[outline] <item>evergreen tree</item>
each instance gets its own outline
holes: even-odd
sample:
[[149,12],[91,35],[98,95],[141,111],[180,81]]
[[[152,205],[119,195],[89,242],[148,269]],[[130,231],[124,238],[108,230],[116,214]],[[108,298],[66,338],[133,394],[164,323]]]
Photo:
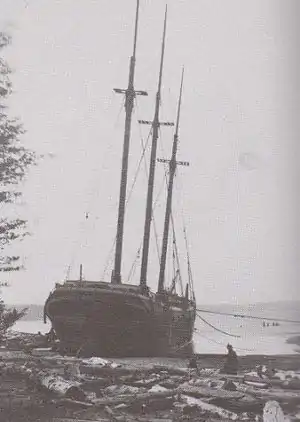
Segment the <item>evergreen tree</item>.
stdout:
[[[20,136],[24,133],[24,129],[18,120],[9,117],[6,101],[11,93],[11,83],[9,78],[11,71],[5,60],[1,56],[1,52],[10,42],[10,38],[7,34],[0,32],[0,209],[15,203],[21,195],[19,183],[25,178],[27,168],[35,163],[35,154],[23,146],[20,141]],[[15,218],[3,217],[3,213],[0,213],[0,272],[16,271],[20,269],[19,256],[12,255],[6,253],[6,248],[13,242],[26,236],[26,221],[21,219]],[[10,310],[6,308],[2,300],[0,300],[0,340],[8,329],[21,317],[24,315],[24,312],[19,312],[14,309]]]

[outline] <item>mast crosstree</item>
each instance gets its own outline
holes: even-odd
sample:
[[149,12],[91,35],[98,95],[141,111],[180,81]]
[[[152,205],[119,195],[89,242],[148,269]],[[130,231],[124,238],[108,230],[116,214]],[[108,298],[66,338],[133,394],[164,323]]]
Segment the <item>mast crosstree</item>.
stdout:
[[133,53],[130,59],[129,76],[128,85],[127,89],[121,89],[117,88],[113,90],[117,93],[125,94],[125,125],[123,149],[121,177],[119,200],[116,242],[114,268],[112,275],[111,282],[115,284],[121,284],[121,275],[122,253],[124,228],[126,196],[128,167],[128,162],[130,139],[132,115],[134,104],[135,95],[148,95],[146,91],[136,91],[134,88],[134,81],[136,57],[136,51],[138,27],[139,5],[139,0],[137,0],[134,37]]
[[147,275],[148,261],[150,237],[150,233],[152,214],[153,195],[155,171],[157,147],[158,135],[159,128],[161,125],[170,126],[174,126],[173,122],[159,122],[159,112],[161,96],[162,75],[163,69],[165,46],[166,27],[167,17],[167,5],[165,11],[165,12],[161,54],[160,67],[158,85],[156,96],[155,111],[153,121],[143,120],[139,120],[139,123],[152,125],[152,141],[150,161],[148,184],[147,199],[145,221],[144,227],[143,246],[140,282],[140,286],[146,286],[147,282]]
[[182,72],[177,114],[176,127],[173,142],[172,153],[171,160],[162,159],[158,159],[159,162],[169,162],[169,178],[167,199],[166,208],[164,227],[160,268],[158,286],[158,293],[162,293],[164,289],[164,284],[166,261],[168,243],[169,229],[171,213],[172,206],[173,184],[177,165],[184,165],[188,167],[189,163],[185,161],[176,161],[178,145],[179,125],[183,84],[184,70],[183,68]]
[[[147,95],[145,91],[135,91],[134,80],[138,26],[139,2],[136,0],[136,9],[133,50],[130,60],[128,87],[124,89],[115,89],[116,93],[125,94],[125,124],[119,199],[119,208],[114,261],[111,282],[85,280],[82,264],[78,279],[57,283],[47,298],[44,309],[44,319],[49,318],[62,347],[70,355],[98,356],[117,357],[153,357],[157,356],[166,357],[172,356],[185,357],[193,353],[193,337],[196,312],[196,305],[192,288],[190,297],[188,290],[184,296],[183,287],[178,295],[175,288],[176,278],[181,282],[179,269],[172,283],[173,290],[163,290],[163,281],[155,295],[147,285],[147,271],[151,221],[153,213],[154,184],[159,127],[163,125],[174,126],[171,122],[160,122],[159,118],[166,31],[167,9],[164,18],[158,83],[153,121],[144,120],[139,123],[150,124],[152,141],[148,183],[147,201],[144,231],[142,264],[140,285],[122,282],[121,272],[124,223],[127,200],[126,194],[131,124],[135,95]],[[179,117],[178,111],[176,128],[172,133],[172,139],[175,135],[171,160],[166,160],[170,165],[172,181],[175,173]],[[169,182],[169,195],[166,218],[172,219],[171,204],[172,182]],[[188,286],[192,287],[192,280],[189,256],[187,251],[189,278]],[[173,230],[174,256],[179,267],[175,237]],[[170,221],[165,224],[164,240],[168,238],[167,231]],[[145,152],[143,147],[142,157],[139,162],[139,167]],[[162,249],[166,252],[167,241]],[[180,93],[179,110],[181,102]]]

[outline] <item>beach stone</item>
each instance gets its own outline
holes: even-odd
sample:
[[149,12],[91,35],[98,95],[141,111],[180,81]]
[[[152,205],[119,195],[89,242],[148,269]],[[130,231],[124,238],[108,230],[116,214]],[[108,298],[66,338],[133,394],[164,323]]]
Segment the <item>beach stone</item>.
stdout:
[[296,378],[292,378],[283,382],[282,386],[285,388],[290,389],[300,390],[300,379]]
[[182,410],[183,415],[195,416],[195,415],[199,413],[199,411],[197,405],[185,405]]
[[160,378],[159,376],[155,376],[155,377],[148,379],[143,379],[132,382],[132,385],[139,387],[140,386],[151,386],[158,382],[158,381]]
[[103,388],[108,387],[111,383],[110,379],[104,378],[96,378],[98,379],[89,380],[85,380],[81,385],[84,390],[91,391],[96,391]]
[[173,389],[177,387],[178,385],[179,384],[175,382],[170,380],[168,380],[160,382],[160,385],[165,388],[169,389]]
[[165,397],[161,398],[154,398],[147,401],[145,409],[147,411],[153,411],[153,410],[157,411],[161,411],[170,409],[173,407],[174,399],[175,398],[169,397]]
[[269,401],[265,404],[263,412],[263,422],[288,422],[291,421],[287,418],[286,418],[278,402],[274,401]]
[[142,389],[137,387],[126,385],[111,385],[113,386],[109,386],[104,389],[104,394],[109,395],[116,395],[131,394],[133,395],[145,391],[145,389]]
[[160,392],[167,391],[168,389],[164,387],[159,384],[157,384],[153,386],[149,391],[150,392]]
[[230,391],[236,391],[237,389],[237,388],[233,381],[229,380],[226,380],[224,383],[222,388],[225,390]]
[[71,386],[67,391],[65,395],[66,398],[69,398],[78,401],[85,401],[86,399],[86,395],[82,389],[76,386]]
[[79,378],[80,376],[79,364],[66,364],[66,366],[64,368],[64,376],[68,379],[75,378]]

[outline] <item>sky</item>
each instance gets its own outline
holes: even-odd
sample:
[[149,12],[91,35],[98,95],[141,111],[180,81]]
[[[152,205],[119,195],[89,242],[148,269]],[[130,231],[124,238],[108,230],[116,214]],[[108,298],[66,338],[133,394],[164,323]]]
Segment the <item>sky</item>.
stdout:
[[[166,49],[162,88],[161,121],[175,121],[182,65],[185,73],[178,159],[191,162],[189,167],[178,167],[174,197],[174,214],[183,275],[186,280],[184,241],[181,228],[186,225],[197,303],[245,303],[295,298],[299,292],[298,283],[299,265],[298,252],[299,226],[296,218],[299,207],[297,188],[298,119],[297,68],[297,0],[188,0],[172,0],[168,6]],[[26,270],[1,276],[11,285],[1,292],[7,303],[43,303],[56,283],[68,277],[78,277],[80,262],[86,279],[109,281],[116,225],[124,120],[123,97],[113,92],[113,88],[125,88],[127,84],[129,60],[132,50],[135,0],[1,0],[0,29],[12,35],[12,44],[5,50],[5,58],[13,69],[12,79],[14,91],[8,103],[11,115],[19,117],[27,131],[21,142],[44,157],[29,173],[22,186],[23,200],[11,210],[11,214],[27,218],[31,235],[12,249],[20,254]],[[137,97],[133,116],[128,186],[130,190],[149,128],[138,126],[137,119],[153,119],[165,3],[161,0],[141,0],[135,86],[148,92],[148,97]],[[128,282],[139,283],[139,260],[135,261],[141,242],[144,221],[147,178],[143,163],[127,208],[122,271],[122,279],[126,282],[132,269],[133,276]],[[165,194],[158,196],[164,179],[164,167],[157,164],[155,197],[160,196],[154,211],[159,245],[161,241]],[[157,288],[158,262],[155,237],[152,233],[148,281],[151,288]],[[171,153],[173,131],[169,128],[162,128],[158,147],[158,158],[168,158]],[[167,278],[172,277],[172,262],[168,262]]]

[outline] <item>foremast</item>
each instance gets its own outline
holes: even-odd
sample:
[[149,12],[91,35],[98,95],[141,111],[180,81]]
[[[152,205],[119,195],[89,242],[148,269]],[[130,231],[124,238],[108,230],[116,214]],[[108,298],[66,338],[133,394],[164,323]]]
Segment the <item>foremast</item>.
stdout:
[[152,216],[153,195],[156,160],[158,134],[160,125],[173,125],[169,123],[160,123],[159,118],[159,114],[161,95],[162,76],[164,59],[167,12],[167,5],[165,11],[161,55],[158,85],[156,96],[154,119],[150,121],[141,120],[138,122],[152,125],[152,141],[150,161],[148,181],[147,199],[145,220],[144,227],[142,258],[140,280],[140,285],[145,287],[147,283],[148,258],[149,254],[150,232]]
[[134,104],[135,95],[147,95],[146,91],[135,91],[134,86],[134,81],[136,58],[136,50],[138,26],[139,6],[139,0],[137,0],[136,11],[134,36],[133,53],[130,59],[129,76],[127,89],[115,89],[114,92],[125,94],[125,125],[123,149],[121,177],[118,214],[116,242],[115,255],[114,270],[113,270],[111,282],[115,284],[121,284],[121,275],[122,253],[124,228],[126,197],[128,170],[128,161],[130,141],[131,125],[132,115]]
[[[177,163],[176,159],[177,155],[178,143],[179,123],[181,106],[182,94],[183,82],[184,70],[183,68],[181,79],[180,91],[178,103],[177,116],[175,132],[173,141],[172,152],[171,160],[169,160],[169,178],[166,208],[164,226],[160,267],[158,286],[158,293],[162,293],[164,290],[164,286],[165,272],[167,251],[168,247],[169,229],[172,206],[173,187],[174,179],[176,171]],[[162,162],[166,162],[168,160],[158,160]],[[182,164],[188,164],[183,162]]]

